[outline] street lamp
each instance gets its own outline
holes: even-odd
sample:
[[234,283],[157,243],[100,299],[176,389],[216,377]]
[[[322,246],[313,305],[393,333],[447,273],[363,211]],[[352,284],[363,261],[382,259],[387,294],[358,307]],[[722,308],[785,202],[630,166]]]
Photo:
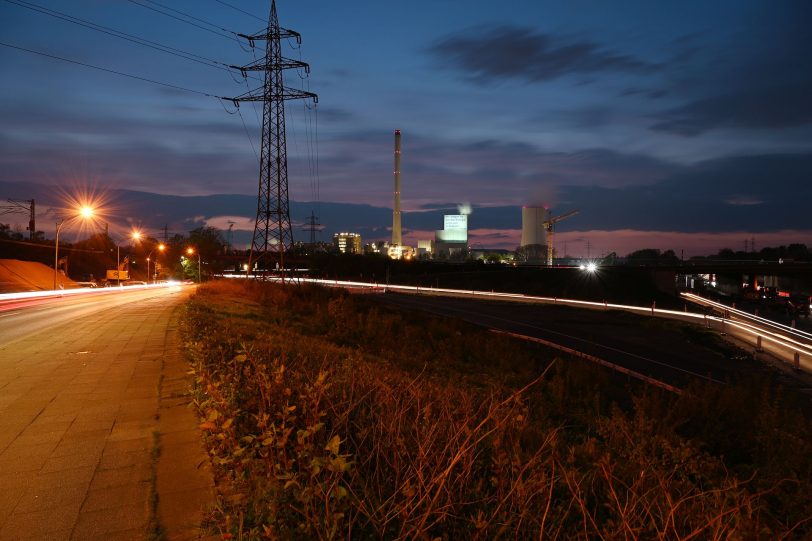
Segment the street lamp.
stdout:
[[201,267],[200,252],[191,247],[187,248],[187,255],[192,255],[196,253],[197,253],[198,265],[198,283],[201,283]]
[[[121,272],[120,265],[121,267],[120,258],[120,247],[119,242],[116,242],[117,258],[117,266],[116,271],[117,285],[119,286],[121,285],[120,272]],[[140,231],[134,229],[131,233],[129,238],[132,240],[139,241],[142,235]]]
[[[150,274],[150,262],[152,254],[154,251],[154,249],[150,251],[150,252],[146,259],[147,261],[147,283],[149,283],[151,275]],[[166,248],[165,244],[161,243],[157,247],[158,251],[162,253]],[[157,256],[155,266],[157,272]]]
[[58,264],[59,234],[62,227],[66,222],[72,221],[78,218],[89,219],[93,217],[94,211],[92,207],[86,205],[78,209],[78,214],[67,218],[57,218],[56,224],[55,245],[55,261],[54,266],[53,289],[57,291],[58,271]]

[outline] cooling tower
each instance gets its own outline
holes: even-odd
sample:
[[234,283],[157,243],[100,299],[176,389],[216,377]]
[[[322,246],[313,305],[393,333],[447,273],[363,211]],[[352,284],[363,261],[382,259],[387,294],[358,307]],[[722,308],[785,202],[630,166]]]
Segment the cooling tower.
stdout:
[[542,207],[522,207],[522,225],[521,246],[534,245],[546,245],[546,234],[544,228],[544,223],[546,215],[546,210]]

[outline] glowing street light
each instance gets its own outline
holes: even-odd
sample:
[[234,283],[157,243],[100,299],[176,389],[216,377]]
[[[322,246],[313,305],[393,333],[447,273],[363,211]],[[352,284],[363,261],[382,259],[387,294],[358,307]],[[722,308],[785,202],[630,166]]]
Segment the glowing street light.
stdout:
[[[120,286],[121,284],[120,271],[121,273],[120,265],[121,267],[120,258],[120,247],[119,242],[116,242],[117,260],[117,266],[116,273],[117,285]],[[129,239],[136,241],[140,241],[142,234],[139,230],[133,230],[130,234]]]
[[[150,274],[150,262],[152,254],[155,249],[151,250],[146,259],[147,261],[147,283],[149,283],[151,275]],[[166,245],[160,242],[157,247],[158,251],[162,253],[166,250]],[[155,266],[157,271],[157,256]]]
[[91,207],[86,205],[79,208],[77,214],[66,218],[64,217],[58,217],[56,223],[55,246],[55,259],[54,268],[53,289],[57,291],[58,271],[58,264],[59,234],[62,227],[66,222],[72,221],[78,218],[88,219],[92,218],[94,214],[94,209]]

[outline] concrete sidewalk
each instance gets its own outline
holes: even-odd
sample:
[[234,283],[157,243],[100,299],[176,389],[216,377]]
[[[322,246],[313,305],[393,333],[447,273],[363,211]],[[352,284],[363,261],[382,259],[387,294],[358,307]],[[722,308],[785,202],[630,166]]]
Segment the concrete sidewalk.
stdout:
[[67,324],[27,336],[0,350],[0,540],[44,539],[53,540],[198,539],[201,509],[214,501],[213,481],[194,416],[185,393],[189,386],[176,332],[178,309],[188,295],[180,291],[81,316]]

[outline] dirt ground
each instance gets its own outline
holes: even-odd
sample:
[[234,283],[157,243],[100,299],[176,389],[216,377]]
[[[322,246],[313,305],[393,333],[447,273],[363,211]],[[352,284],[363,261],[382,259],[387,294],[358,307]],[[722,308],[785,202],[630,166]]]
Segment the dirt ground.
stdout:
[[[0,293],[6,293],[48,290],[54,289],[54,272],[52,268],[37,262],[23,261],[12,259],[0,259]],[[60,272],[58,276],[58,286],[65,289],[80,287],[77,283]]]

